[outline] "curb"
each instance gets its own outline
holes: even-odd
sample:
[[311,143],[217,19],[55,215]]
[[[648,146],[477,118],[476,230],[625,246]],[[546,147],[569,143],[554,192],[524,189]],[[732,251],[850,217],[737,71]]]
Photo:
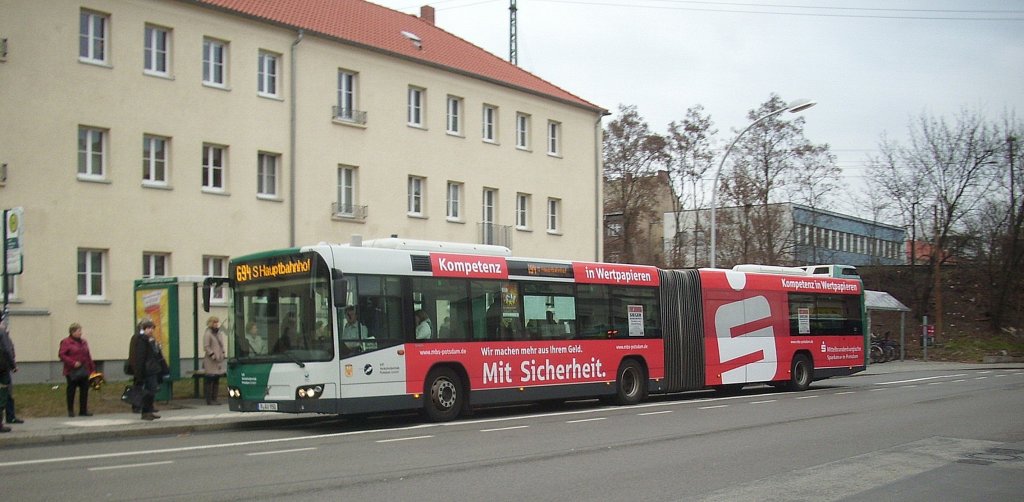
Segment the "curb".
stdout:
[[304,425],[338,418],[332,415],[301,417],[264,418],[223,422],[174,424],[115,429],[85,430],[78,432],[41,433],[37,432],[29,432],[24,435],[10,436],[17,432],[7,433],[0,437],[0,448],[44,445],[49,444],[68,444],[86,442],[99,439],[122,438],[133,438],[160,435],[176,435],[223,430],[242,429],[260,427],[270,427],[286,425]]

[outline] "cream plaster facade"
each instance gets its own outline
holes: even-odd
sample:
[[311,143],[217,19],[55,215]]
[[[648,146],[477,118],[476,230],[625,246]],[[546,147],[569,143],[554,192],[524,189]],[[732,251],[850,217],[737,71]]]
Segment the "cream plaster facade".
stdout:
[[[478,242],[484,188],[497,189],[496,224],[511,227],[514,255],[589,260],[601,260],[600,111],[408,59],[181,1],[131,0],[46,1],[0,0],[0,38],[6,39],[7,54],[0,64],[0,163],[6,164],[7,179],[0,185],[0,207],[24,207],[24,274],[17,277],[11,304],[11,329],[22,371],[19,381],[61,380],[56,351],[71,322],[82,323],[95,360],[123,361],[133,320],[133,281],[142,277],[144,252],[169,254],[167,276],[201,275],[204,256],[228,257],[261,250],[327,241],[348,242],[353,235]],[[85,63],[79,59],[79,19],[83,8],[108,17],[106,64]],[[96,181],[77,176],[79,127],[104,130],[104,175]],[[85,249],[103,252],[103,294],[95,302],[77,296],[78,251]],[[147,134],[168,138],[167,184],[152,188],[142,180],[143,139]],[[143,71],[145,26],[158,26],[170,32],[169,74],[157,77]],[[338,102],[338,69],[358,72],[356,109],[367,112],[365,126],[331,119]],[[368,206],[366,219],[342,219],[331,213],[338,196],[339,166],[356,167],[356,204]],[[227,43],[225,88],[202,84],[203,37]],[[222,194],[202,190],[202,152],[205,144],[226,148],[225,185]],[[278,57],[276,98],[257,94],[257,61],[260,50]],[[257,154],[277,155],[276,196],[257,196]],[[407,126],[407,93],[410,85],[425,90],[424,127]],[[407,181],[411,175],[425,178],[423,216],[407,215]],[[463,184],[461,220],[446,218],[446,193],[449,180]],[[446,133],[446,103],[449,95],[463,99],[461,134]],[[486,104],[498,108],[496,142],[482,141],[482,108]],[[530,149],[516,148],[516,113],[530,115]],[[528,229],[515,229],[516,194],[530,195]],[[549,120],[560,124],[559,155],[549,155],[546,142]],[[547,200],[559,200],[558,230],[547,231]],[[182,327],[181,358],[192,357],[190,328]],[[119,370],[107,363],[106,372],[120,375]]]

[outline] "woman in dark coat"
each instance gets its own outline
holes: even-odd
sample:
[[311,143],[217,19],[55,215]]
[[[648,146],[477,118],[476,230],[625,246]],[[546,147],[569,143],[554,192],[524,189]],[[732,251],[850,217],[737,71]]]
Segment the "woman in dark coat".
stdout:
[[154,412],[154,400],[164,375],[169,374],[168,366],[163,356],[160,344],[154,337],[155,324],[150,319],[145,319],[139,323],[139,334],[134,335],[130,352],[131,366],[133,373],[135,386],[143,388],[143,396],[141,406],[141,419],[149,421],[160,418]]

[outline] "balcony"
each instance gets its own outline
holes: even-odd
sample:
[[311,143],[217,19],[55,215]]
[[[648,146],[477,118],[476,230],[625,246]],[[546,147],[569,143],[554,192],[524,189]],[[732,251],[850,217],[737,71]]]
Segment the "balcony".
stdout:
[[504,246],[511,248],[512,244],[513,227],[508,225],[499,225],[491,223],[484,223],[482,222],[477,224],[478,228],[479,243],[483,244]]
[[331,204],[331,216],[336,219],[359,220],[361,221],[366,219],[368,215],[368,206],[364,205],[340,204],[336,202]]
[[332,116],[334,120],[361,125],[366,125],[367,121],[367,112],[359,110],[344,108],[336,106],[332,106]]

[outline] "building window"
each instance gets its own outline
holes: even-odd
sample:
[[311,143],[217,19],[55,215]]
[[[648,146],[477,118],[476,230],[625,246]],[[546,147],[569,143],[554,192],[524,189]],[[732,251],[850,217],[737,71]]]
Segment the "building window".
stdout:
[[276,198],[278,195],[278,168],[280,156],[276,154],[261,152],[258,154],[257,185],[258,195],[268,197]]
[[423,121],[425,89],[413,87],[409,87],[408,92],[408,125],[416,127],[424,127],[424,119]]
[[616,238],[622,236],[623,232],[623,224],[620,222],[609,222],[606,227],[606,236]]
[[107,134],[105,130],[91,127],[79,126],[78,133],[78,179],[100,180],[105,178],[106,148]]
[[80,36],[79,59],[84,62],[103,64],[108,64],[108,30],[110,19],[109,15],[82,9],[80,13]]
[[79,249],[77,261],[77,283],[78,287],[77,292],[79,300],[95,300],[104,298],[105,277],[104,273],[105,259],[105,251],[92,249]]
[[338,204],[337,213],[344,216],[353,216],[355,213],[355,206],[357,203],[357,194],[356,190],[357,176],[357,168],[346,166],[338,167],[338,191],[337,202]]
[[160,76],[169,76],[169,60],[170,30],[160,27],[150,25],[146,25],[144,33],[144,72],[148,74]]
[[515,216],[516,228],[525,230],[529,228],[529,215],[530,195],[521,193],[517,194]]
[[203,45],[203,84],[219,87],[226,87],[227,83],[227,68],[226,64],[228,55],[228,47],[226,42],[221,41],[208,38],[204,38]]
[[481,216],[482,244],[493,244],[497,243],[498,233],[495,227],[497,206],[497,190],[489,188],[484,188],[482,194],[482,214]]
[[424,212],[424,191],[425,179],[421,177],[411,176],[408,179],[408,198],[407,211],[410,216],[423,216]]
[[463,99],[458,97],[450,96],[447,99],[447,119],[446,121],[447,133],[455,135],[461,135],[462,131],[462,111]]
[[208,145],[203,145],[202,158],[202,189],[207,190],[221,192],[225,191],[226,151],[224,146]]
[[457,221],[461,221],[462,216],[461,209],[463,184],[455,182],[448,182],[447,193],[447,199],[446,203],[447,211],[446,215],[449,220]]
[[142,278],[159,277],[163,277],[168,275],[169,254],[162,253],[143,252],[143,263]]
[[[226,276],[228,258],[223,256],[216,256],[204,255],[202,258],[203,262],[202,267],[203,275],[208,276],[222,277]],[[226,286],[222,286],[211,289],[211,302],[222,304],[226,302],[227,295],[226,292]]]
[[258,94],[262,96],[273,97],[278,97],[279,55],[266,51],[259,51],[258,58]]
[[357,118],[355,113],[357,106],[357,73],[346,70],[338,70],[338,94],[336,118],[347,121],[353,121]]
[[168,138],[150,135],[144,135],[142,167],[143,172],[142,177],[144,185],[166,186],[168,183],[167,171],[168,149],[167,151]]
[[548,123],[548,141],[547,139],[548,149],[547,153],[550,155],[557,156],[561,154],[561,150],[560,146],[561,142],[561,124],[550,120]]
[[491,142],[496,142],[497,133],[496,129],[498,108],[490,105],[484,105],[483,108],[482,131],[482,137],[484,141]]
[[549,198],[547,205],[547,231],[554,233],[560,231],[560,200],[551,198]]
[[522,113],[516,113],[516,147],[520,149],[529,149],[529,126],[530,116]]

